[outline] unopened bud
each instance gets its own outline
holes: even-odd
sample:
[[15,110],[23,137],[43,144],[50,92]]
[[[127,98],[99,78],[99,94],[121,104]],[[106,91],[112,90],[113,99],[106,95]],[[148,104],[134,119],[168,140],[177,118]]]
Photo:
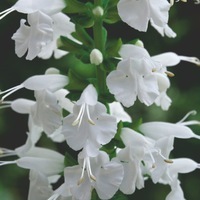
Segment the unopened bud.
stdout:
[[140,40],[138,39],[135,44],[135,45],[140,47],[144,47],[144,43]]
[[103,56],[101,52],[97,49],[93,49],[90,54],[90,60],[91,64],[98,65],[100,65],[103,61]]
[[95,16],[103,16],[104,12],[103,8],[99,6],[97,6],[97,7],[92,10],[94,11],[92,11]]

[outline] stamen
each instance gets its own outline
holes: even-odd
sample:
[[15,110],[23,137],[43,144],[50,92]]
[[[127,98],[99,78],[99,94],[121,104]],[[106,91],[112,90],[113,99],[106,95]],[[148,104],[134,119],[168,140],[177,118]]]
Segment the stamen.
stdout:
[[194,57],[180,56],[179,56],[181,60],[185,61],[190,62],[197,65],[198,66],[200,66],[200,60],[198,58]]
[[0,96],[2,94],[6,94],[1,98],[0,103],[2,103],[3,102],[5,98],[18,90],[23,88],[24,87],[21,83],[21,85],[16,86],[4,91],[0,92]]
[[84,180],[84,175],[86,163],[86,160],[84,158],[83,164],[82,171],[80,179],[79,179],[77,184],[80,185]]
[[157,153],[163,158],[164,162],[171,164],[173,163],[173,161],[169,159],[162,155],[160,148],[158,151],[157,149]]
[[12,7],[10,8],[9,8],[1,12],[0,13],[1,17],[0,15],[0,21],[2,19],[9,14],[14,11],[16,10]]
[[46,200],[57,200],[60,195],[58,194],[54,194],[49,198]]
[[156,163],[154,158],[152,154],[153,153],[149,151],[149,154],[152,161],[152,168],[155,168],[156,167],[155,163]]
[[86,159],[87,166],[86,164],[88,176],[91,180],[96,181],[96,177],[92,174],[90,163],[90,161],[88,157]]
[[17,163],[16,159],[15,161],[0,161],[0,166],[12,164],[16,164]]
[[93,125],[95,125],[94,121],[91,119],[89,112],[89,107],[90,106],[86,105],[86,111],[88,118],[89,123]]
[[3,157],[13,156],[16,155],[16,152],[13,150],[8,149],[4,148],[0,148],[0,155],[1,159]]
[[177,124],[181,123],[181,124],[191,115],[196,115],[197,112],[194,110],[193,110],[189,112],[178,122],[177,123]]
[[77,126],[75,125],[79,124],[79,127],[82,120],[85,108],[85,104],[83,104],[80,109],[79,113],[77,117],[72,124],[73,126]]
[[175,74],[169,71],[164,72],[168,75],[166,76],[173,77],[175,76]]

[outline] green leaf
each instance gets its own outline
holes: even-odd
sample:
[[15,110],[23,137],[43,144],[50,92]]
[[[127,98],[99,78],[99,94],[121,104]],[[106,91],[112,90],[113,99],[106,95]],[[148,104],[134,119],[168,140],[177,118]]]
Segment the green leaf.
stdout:
[[86,4],[79,2],[81,1],[71,0],[65,0],[67,6],[62,10],[63,12],[68,14],[71,13],[82,13],[87,12],[88,8],[86,5]]

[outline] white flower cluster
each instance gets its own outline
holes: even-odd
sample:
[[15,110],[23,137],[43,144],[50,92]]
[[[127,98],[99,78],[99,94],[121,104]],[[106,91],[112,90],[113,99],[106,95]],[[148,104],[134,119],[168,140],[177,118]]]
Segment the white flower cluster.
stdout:
[[[147,106],[154,104],[167,111],[172,102],[167,93],[170,83],[169,77],[174,75],[166,69],[182,61],[186,61],[200,65],[198,58],[178,55],[172,52],[168,52],[153,56],[142,46],[130,44],[122,44],[118,52],[116,68],[106,74],[105,83],[110,94],[116,100],[107,103],[100,101],[98,87],[96,82],[87,84],[76,101],[65,97],[72,92],[66,89],[70,81],[69,76],[61,74],[57,69],[48,69],[44,75],[36,75],[29,78],[19,85],[4,91],[0,91],[2,107],[10,107],[13,111],[28,115],[28,130],[26,143],[14,150],[0,148],[0,158],[16,155],[17,159],[10,161],[0,161],[0,165],[15,164],[30,171],[30,183],[28,200],[88,200],[92,199],[92,193],[94,189],[100,199],[112,199],[118,190],[127,195],[134,193],[136,189],[144,188],[146,179],[152,179],[153,183],[168,184],[171,188],[171,192],[167,195],[166,200],[185,200],[180,184],[179,173],[188,173],[200,167],[198,163],[188,158],[171,158],[175,138],[186,139],[193,138],[200,139],[187,125],[200,124],[200,121],[185,121],[189,114],[184,119],[177,123],[157,122],[141,123],[136,131],[129,127],[123,126],[123,122],[133,123],[131,117],[123,108],[133,106],[137,99]],[[70,35],[75,31],[75,26],[67,15],[61,12],[66,6],[63,0],[19,0],[12,7],[0,13],[2,18],[13,11],[27,14],[27,21],[21,18],[20,27],[12,37],[15,42],[15,53],[20,57],[27,53],[26,59],[31,60],[38,56],[45,59],[49,58],[54,54],[57,59],[66,54],[66,52],[57,48],[57,39],[61,36],[65,36],[77,44],[83,44]],[[176,35],[168,25],[170,5],[167,0],[119,0],[117,7],[119,17],[130,26],[140,31],[147,31],[148,21],[163,36],[175,37]],[[58,152],[36,145],[43,134],[56,143],[66,142],[69,147],[77,152],[77,163],[73,165],[66,164],[65,160],[70,158]],[[31,100],[22,98],[10,101],[4,100],[13,93],[22,88],[34,91],[35,100]],[[94,68],[103,65],[105,56],[98,47],[94,47],[88,58]],[[61,177],[65,177],[63,182],[58,188],[53,189],[52,184],[56,183]],[[105,150],[108,144],[113,145],[114,156]],[[102,17],[105,13],[101,10],[97,17]],[[117,145],[116,140],[125,146]]]

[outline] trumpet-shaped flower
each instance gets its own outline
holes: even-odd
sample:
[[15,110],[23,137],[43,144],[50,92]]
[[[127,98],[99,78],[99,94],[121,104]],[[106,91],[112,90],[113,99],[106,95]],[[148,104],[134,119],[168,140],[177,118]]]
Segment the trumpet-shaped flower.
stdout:
[[112,198],[115,193],[118,189],[121,183],[123,176],[123,169],[122,165],[118,163],[113,161],[109,161],[108,155],[104,152],[100,152],[96,157],[89,158],[91,157],[86,157],[82,158],[80,155],[79,165],[65,168],[64,172],[65,182],[66,188],[70,188],[72,195],[75,199],[87,200],[91,199],[91,192],[94,187],[100,199],[108,199]]
[[71,21],[70,23],[70,18],[66,15],[60,12],[61,13],[57,13],[51,16],[53,24],[52,25],[53,34],[53,38],[51,42],[44,46],[42,48],[39,54],[38,53],[38,57],[45,59],[46,59],[50,58],[54,53],[54,57],[57,59],[67,54],[67,52],[62,50],[58,49],[57,45],[57,41],[60,36],[64,36],[70,38],[71,40],[75,40],[71,35],[71,33],[75,31],[75,26]]
[[155,99],[158,97],[159,93],[157,79],[153,71],[155,68],[159,68],[160,63],[153,61],[148,53],[144,48],[133,45],[123,45],[119,53],[123,59],[118,64],[116,70],[112,71],[107,77],[106,81],[110,92],[115,96],[116,100],[122,103],[125,107],[129,107],[133,105],[137,97],[143,103],[148,106],[154,103]]
[[190,114],[194,114],[194,111],[190,111],[180,122],[176,123],[160,122],[150,122],[144,123],[139,126],[139,130],[146,136],[155,140],[157,140],[164,137],[169,137],[171,136],[176,138],[185,139],[193,138],[200,139],[200,136],[195,134],[189,127],[186,126],[191,125],[200,124],[200,122],[195,120],[184,122],[184,121]]
[[6,94],[1,98],[1,102],[3,102],[5,98],[12,94],[13,93],[23,88],[36,91],[37,90],[49,90],[53,92],[54,92],[62,88],[68,84],[68,77],[63,75],[57,74],[46,74],[44,75],[36,75],[29,78],[19,85],[11,88],[7,90],[0,92],[0,96],[2,94]]
[[[164,173],[165,169],[170,162],[170,165],[172,161],[168,159],[169,153],[172,149],[171,140],[167,143],[167,139],[162,141],[155,141],[150,138],[146,137],[135,131],[128,128],[122,128],[121,136],[122,140],[125,145],[125,148],[120,150],[117,155],[117,160],[120,161],[124,168],[124,177],[122,182],[120,186],[121,191],[126,194],[132,194],[136,188],[140,189],[144,187],[144,182],[143,171],[147,170],[148,171],[156,170],[157,174],[155,175],[160,176]],[[163,146],[163,141],[164,141],[165,146]],[[143,165],[144,162],[144,167]]]
[[31,60],[37,56],[41,51],[43,47],[44,46],[48,45],[53,39],[52,18],[47,15],[38,11],[37,12],[29,14],[28,17],[28,22],[30,26],[25,25],[25,20],[23,19],[21,20],[20,27],[17,31],[12,37],[13,40],[15,40],[15,53],[16,53],[18,57],[21,57],[28,51],[26,58],[27,60]]
[[147,29],[149,20],[153,21],[154,24],[160,27],[164,27],[168,22],[169,15],[168,14],[170,7],[170,5],[167,0],[142,0],[144,1],[138,0],[140,1],[132,0],[120,0],[117,6],[119,15],[123,21],[127,23],[130,26],[140,31],[146,31]]
[[115,135],[117,129],[117,125],[116,118],[106,113],[106,108],[104,105],[97,101],[97,93],[95,89],[91,84],[85,88],[80,98],[74,106],[73,113],[64,118],[62,132],[65,136],[67,142],[70,147],[75,150],[79,150],[85,148],[89,156],[94,156],[98,153],[98,149],[103,145],[108,143]]
[[65,6],[65,4],[63,0],[18,0],[12,7],[8,9],[1,12],[0,13],[1,17],[0,18],[1,19],[10,13],[14,11],[20,12],[21,13],[28,14],[33,13],[39,11],[48,15],[51,15],[60,12]]

